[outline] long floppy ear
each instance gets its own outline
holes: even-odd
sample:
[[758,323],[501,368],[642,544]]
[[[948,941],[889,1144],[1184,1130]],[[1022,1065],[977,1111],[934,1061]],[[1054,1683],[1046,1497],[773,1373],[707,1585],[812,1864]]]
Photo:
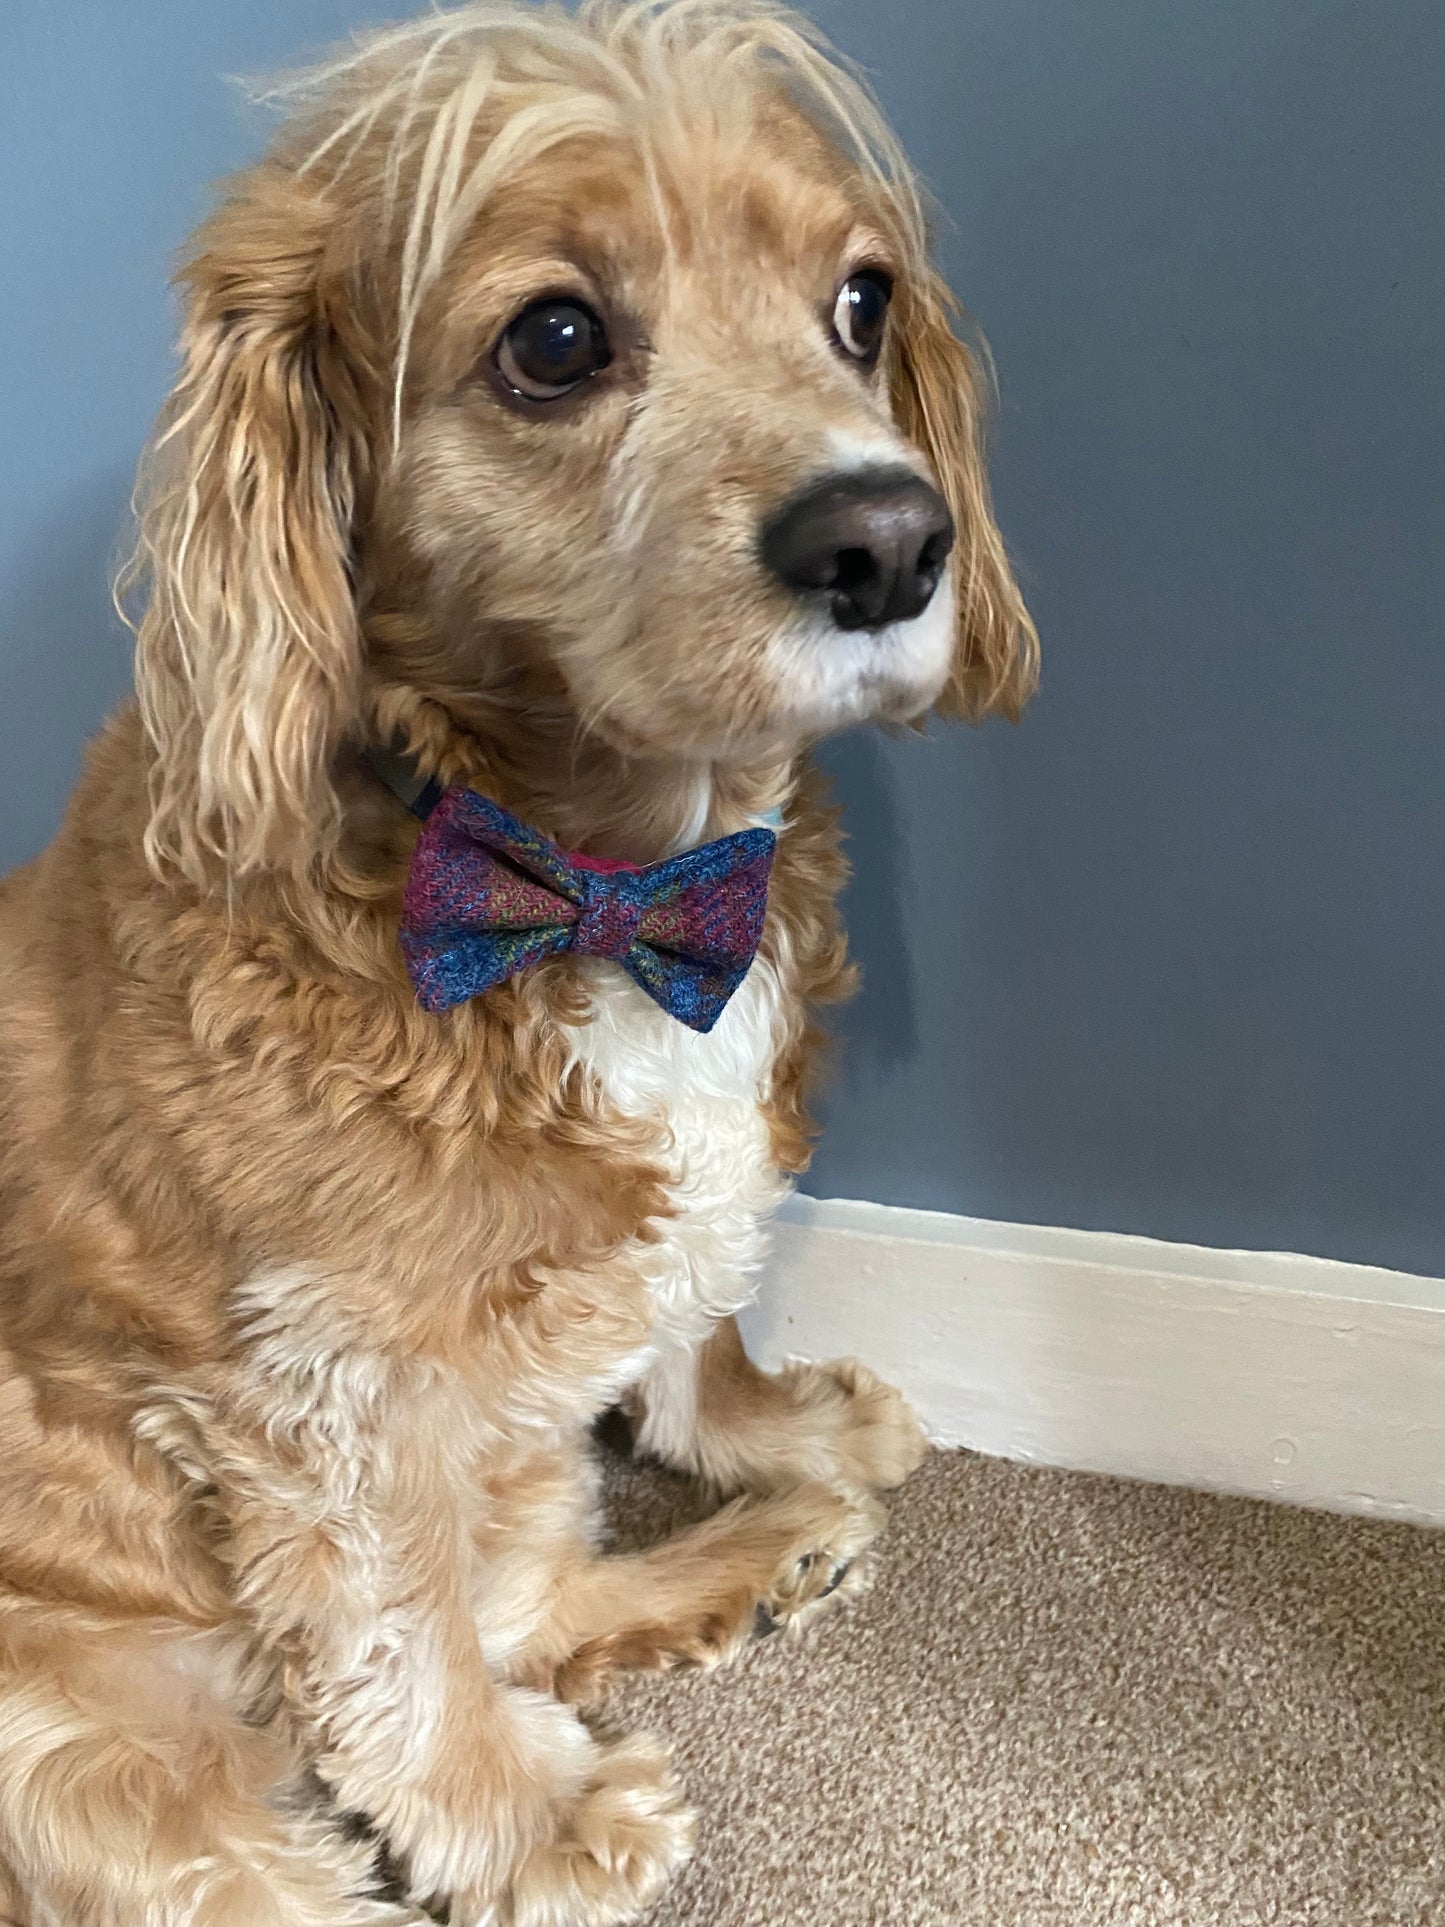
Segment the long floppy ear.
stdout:
[[227,202],[200,229],[178,277],[186,302],[180,372],[137,491],[142,539],[130,576],[149,582],[149,602],[137,633],[137,689],[153,758],[147,856],[159,873],[176,867],[199,884],[263,868],[302,872],[335,841],[339,811],[329,774],[333,751],[356,712],[360,649],[349,562],[352,527],[368,461],[358,389],[327,318],[321,276],[330,218],[318,194],[272,163],[242,176]]
[[938,706],[943,713],[971,719],[993,711],[1016,717],[1037,683],[1039,639],[1015,581],[993,513],[983,451],[984,392],[974,358],[952,330],[957,306],[942,280],[930,271],[922,281],[906,284],[893,340],[890,386],[895,417],[904,435],[927,454],[953,515],[957,531],[953,562],[959,626],[953,668]]

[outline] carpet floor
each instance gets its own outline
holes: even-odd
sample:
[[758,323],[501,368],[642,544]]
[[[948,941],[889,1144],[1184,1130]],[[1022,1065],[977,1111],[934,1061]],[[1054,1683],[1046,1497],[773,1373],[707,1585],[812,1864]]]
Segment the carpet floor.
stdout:
[[[875,1587],[793,1639],[766,1640],[730,1671],[665,1676],[630,1685],[615,1712],[670,1739],[699,1818],[699,1851],[647,1927],[1275,1927],[1441,1927],[1445,1920],[1445,1535],[939,1452],[894,1499]],[[657,1537],[689,1511],[688,1488],[663,1474],[613,1466],[609,1487],[621,1542]]]

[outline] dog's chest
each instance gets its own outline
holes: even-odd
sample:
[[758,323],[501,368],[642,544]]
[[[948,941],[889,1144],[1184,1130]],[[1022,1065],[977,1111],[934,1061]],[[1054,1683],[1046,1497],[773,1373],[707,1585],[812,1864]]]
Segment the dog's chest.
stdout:
[[657,1119],[658,1159],[670,1173],[669,1194],[675,1215],[661,1222],[658,1243],[638,1245],[636,1257],[648,1278],[657,1308],[656,1339],[696,1343],[713,1320],[746,1302],[765,1251],[766,1220],[788,1188],[772,1161],[768,1125],[762,1109],[772,1070],[782,992],[774,966],[760,957],[710,1033],[698,1034],[663,1012],[616,964],[594,963],[593,1019],[574,1034],[576,1059],[596,1078],[610,1103],[629,1117]]

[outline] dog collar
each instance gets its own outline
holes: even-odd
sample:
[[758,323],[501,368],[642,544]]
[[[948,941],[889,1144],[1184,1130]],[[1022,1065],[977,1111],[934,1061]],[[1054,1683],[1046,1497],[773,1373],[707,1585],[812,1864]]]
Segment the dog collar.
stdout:
[[[414,756],[394,746],[373,746],[366,747],[364,754],[371,769],[411,813],[424,822],[430,817],[445,793],[443,785],[433,776],[424,775]],[[753,826],[770,830],[775,836],[781,834],[784,824],[783,811],[779,806],[753,817]],[[595,859],[581,859],[584,863],[599,861]]]

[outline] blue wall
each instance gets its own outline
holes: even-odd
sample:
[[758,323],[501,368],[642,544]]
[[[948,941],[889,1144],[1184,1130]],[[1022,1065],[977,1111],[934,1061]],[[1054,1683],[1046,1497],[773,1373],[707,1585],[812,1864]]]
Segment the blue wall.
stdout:
[[[847,1019],[814,1190],[1013,1218],[1326,1253],[1445,1273],[1445,913],[1438,874],[1445,845],[1445,356],[1445,259],[1437,211],[1445,164],[1445,11],[1436,0],[1229,0],[1164,8],[1148,0],[833,0],[820,18],[866,64],[951,216],[945,257],[993,345],[1003,382],[995,469],[1000,509],[1044,635],[1045,687],[1023,724],[900,744],[862,735],[830,750],[859,862],[849,913],[869,984]],[[250,154],[264,128],[220,77],[283,62],[385,12],[345,1],[52,0],[10,22],[1,121],[0,257],[15,280],[0,313],[0,674],[1,864],[29,855],[52,830],[85,736],[128,680],[126,641],[107,617],[105,566],[135,455],[165,385],[171,325],[165,263],[204,203],[203,183]]]

